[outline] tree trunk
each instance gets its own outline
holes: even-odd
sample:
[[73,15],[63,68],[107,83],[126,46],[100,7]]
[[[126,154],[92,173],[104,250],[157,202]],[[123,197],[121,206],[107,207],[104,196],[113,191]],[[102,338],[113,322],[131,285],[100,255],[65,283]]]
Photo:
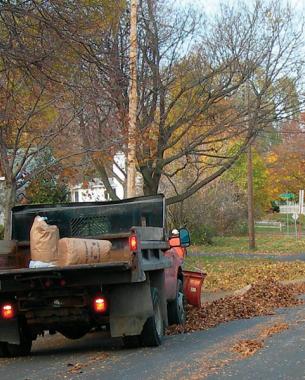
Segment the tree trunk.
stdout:
[[253,183],[253,174],[252,153],[251,145],[250,143],[248,147],[247,158],[247,165],[248,187],[248,195],[247,193],[248,201],[248,222],[249,244],[249,249],[255,249],[256,247],[255,238],[254,217],[254,204]]
[[3,207],[4,215],[4,239],[6,240],[10,240],[11,238],[11,222],[12,224],[11,215],[11,210],[14,205],[15,205],[16,195],[16,184],[14,183],[7,183],[5,184],[4,193],[4,203]]
[[128,198],[136,196],[136,133],[137,111],[137,12],[138,0],[131,0],[130,33],[130,79],[129,102],[129,117],[128,140],[127,174],[127,196]]
[[158,175],[152,175],[152,174],[151,170],[141,168],[141,172],[143,179],[143,191],[144,195],[156,195],[158,192],[160,179],[162,177]]
[[94,164],[99,176],[101,179],[104,185],[106,190],[108,193],[112,201],[113,200],[118,200],[120,199],[115,192],[115,191],[111,186],[106,169],[102,161],[103,160],[95,159],[92,155],[91,159]]

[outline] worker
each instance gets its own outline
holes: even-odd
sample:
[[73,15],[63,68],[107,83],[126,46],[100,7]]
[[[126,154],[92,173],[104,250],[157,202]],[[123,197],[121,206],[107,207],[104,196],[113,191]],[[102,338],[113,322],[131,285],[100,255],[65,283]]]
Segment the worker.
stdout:
[[169,243],[171,247],[173,247],[176,251],[179,257],[183,260],[186,254],[186,249],[182,247],[181,246],[180,238],[178,229],[173,229],[171,232],[171,236],[169,240]]

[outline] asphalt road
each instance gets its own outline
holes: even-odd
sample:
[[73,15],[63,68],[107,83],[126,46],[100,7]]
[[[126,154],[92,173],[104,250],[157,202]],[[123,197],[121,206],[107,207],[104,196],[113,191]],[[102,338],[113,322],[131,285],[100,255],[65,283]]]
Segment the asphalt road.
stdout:
[[[166,337],[163,345],[157,348],[123,349],[120,340],[112,341],[103,339],[102,333],[92,333],[77,341],[70,341],[58,335],[41,338],[34,343],[32,356],[24,358],[10,359],[0,359],[0,380],[7,380],[90,379],[133,380],[152,379],[165,380],[178,379],[228,379],[305,379],[305,305],[296,308],[279,310],[276,315],[232,322],[204,331],[189,334]],[[263,348],[254,355],[242,360],[236,353],[232,352],[232,347],[242,339],[258,339],[263,329],[279,322],[288,322],[289,328],[282,332],[264,340]]]

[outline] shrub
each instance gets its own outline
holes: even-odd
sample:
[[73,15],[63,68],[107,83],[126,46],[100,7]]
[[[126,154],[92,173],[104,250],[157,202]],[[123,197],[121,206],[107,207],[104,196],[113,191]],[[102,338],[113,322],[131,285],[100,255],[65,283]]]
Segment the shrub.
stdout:
[[0,225],[0,240],[3,240],[4,238],[4,226],[2,225]]
[[248,226],[247,222],[241,221],[233,227],[232,232],[233,235],[239,235],[237,236],[243,235],[247,235],[248,231]]
[[215,235],[215,230],[211,227],[203,224],[191,229],[190,234],[191,232],[191,240],[193,244],[200,245],[209,245],[213,244],[213,238]]
[[[196,230],[205,232],[208,240],[210,236],[220,235],[218,236],[230,235],[247,223],[247,198],[233,183],[223,182],[219,181],[194,195],[193,197],[184,202],[183,213],[186,224],[191,230],[195,232],[195,236],[197,236]],[[200,226],[206,226],[204,228]]]

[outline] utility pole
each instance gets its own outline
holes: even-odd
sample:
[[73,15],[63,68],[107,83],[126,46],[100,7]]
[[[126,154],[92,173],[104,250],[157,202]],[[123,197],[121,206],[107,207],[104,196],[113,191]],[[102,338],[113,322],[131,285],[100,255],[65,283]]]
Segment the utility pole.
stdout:
[[250,142],[248,147],[247,156],[247,179],[248,179],[247,183],[248,191],[247,189],[248,209],[248,227],[249,245],[249,249],[255,249],[256,247],[255,238],[254,217],[254,201],[253,180],[253,170],[252,153],[252,149],[251,142]]
[[[254,201],[253,178],[253,172],[252,149],[252,145],[254,138],[250,136],[249,143],[247,151],[247,197],[248,219],[248,233],[249,249],[254,250],[256,247],[255,237],[254,214]],[[250,118],[250,86],[248,80],[246,83],[246,92],[247,112],[249,134],[251,129],[252,125]]]
[[131,0],[130,23],[130,75],[129,98],[129,115],[128,138],[127,172],[127,196],[128,198],[136,196],[136,134],[137,112],[137,42],[137,16],[138,0]]

